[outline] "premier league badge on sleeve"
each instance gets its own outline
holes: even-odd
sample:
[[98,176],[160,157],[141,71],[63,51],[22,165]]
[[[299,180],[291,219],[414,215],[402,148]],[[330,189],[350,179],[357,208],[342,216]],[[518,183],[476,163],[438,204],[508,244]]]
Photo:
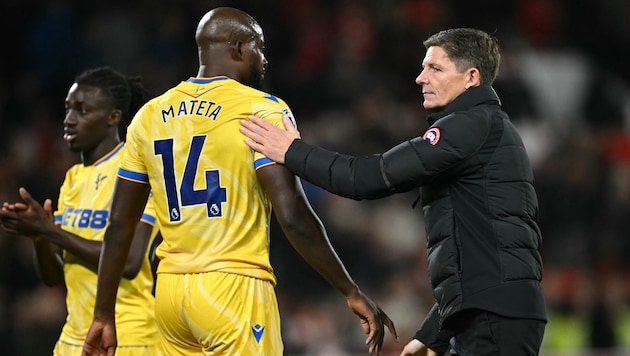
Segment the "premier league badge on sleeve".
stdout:
[[440,137],[440,132],[439,128],[435,127],[428,129],[424,134],[422,138],[426,141],[435,146],[439,141]]
[[283,114],[287,116],[291,121],[295,129],[296,127],[297,129],[297,124],[295,118],[294,119],[292,112],[287,108],[283,108],[285,109],[282,109]]

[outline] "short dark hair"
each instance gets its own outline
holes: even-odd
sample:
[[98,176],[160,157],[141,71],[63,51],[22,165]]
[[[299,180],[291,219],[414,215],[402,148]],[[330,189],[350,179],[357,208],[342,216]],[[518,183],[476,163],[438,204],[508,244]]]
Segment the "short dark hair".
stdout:
[[422,43],[427,49],[432,46],[438,46],[444,49],[444,50],[460,72],[470,68],[477,68],[480,73],[480,83],[491,85],[498,75],[501,58],[497,39],[489,34],[481,30],[470,28],[458,28],[444,30],[432,35]]
[[133,117],[136,113],[147,101],[149,97],[148,90],[144,87],[141,76],[127,76],[107,66],[85,70],[75,78],[75,83],[97,87],[110,97],[115,108],[121,111],[121,120],[118,125],[118,129],[121,141],[125,139],[127,128]]

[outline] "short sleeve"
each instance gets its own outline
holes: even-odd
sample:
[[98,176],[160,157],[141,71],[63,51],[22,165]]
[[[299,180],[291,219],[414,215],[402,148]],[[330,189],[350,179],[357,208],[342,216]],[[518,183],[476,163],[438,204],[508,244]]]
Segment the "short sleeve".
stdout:
[[141,218],[141,221],[148,224],[152,226],[155,226],[156,222],[156,215],[155,208],[153,200],[153,195],[154,194],[150,193],[149,197]]
[[[281,99],[271,96],[266,96],[261,101],[254,104],[254,113],[255,115],[272,123],[276,126],[284,130],[284,125],[282,119],[282,115],[288,115],[296,129],[297,125],[295,119],[288,105]],[[254,156],[255,170],[276,163],[259,152],[255,152]]]
[[133,119],[127,130],[126,143],[126,149],[122,159],[120,167],[122,170],[145,175],[147,174],[147,169],[144,161],[143,152],[143,148],[146,143],[144,138],[148,137],[148,134],[141,123],[145,112],[144,108],[142,108]]

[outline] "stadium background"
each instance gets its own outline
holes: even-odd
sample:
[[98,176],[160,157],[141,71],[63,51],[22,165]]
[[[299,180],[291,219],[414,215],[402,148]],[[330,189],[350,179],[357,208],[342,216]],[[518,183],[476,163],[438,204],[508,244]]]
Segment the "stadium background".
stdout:
[[[414,83],[424,52],[422,40],[438,30],[451,27],[477,27],[496,34],[502,47],[503,63],[495,87],[505,107],[522,134],[534,165],[540,205],[540,222],[543,233],[544,281],[550,316],[543,349],[543,355],[620,355],[630,353],[630,126],[630,51],[630,1],[540,0],[489,1],[424,0],[140,1],[111,1],[103,2],[7,0],[0,7],[3,52],[0,59],[0,201],[17,201],[17,187],[26,186],[38,200],[56,197],[66,169],[79,158],[69,153],[62,139],[63,101],[73,76],[86,67],[109,64],[127,73],[141,73],[154,96],[198,71],[193,33],[200,15],[219,4],[238,7],[253,15],[265,29],[268,66],[266,89],[290,103],[305,140],[345,153],[370,154],[422,133],[426,126],[420,88]],[[354,278],[395,320],[402,340],[396,346],[387,334],[386,354],[396,355],[413,334],[432,302],[425,269],[424,230],[419,211],[410,209],[417,194],[409,193],[377,201],[356,202],[331,195],[307,184],[308,196],[328,229],[332,241]],[[345,355],[366,354],[359,326],[339,294],[300,260],[275,226],[271,257],[279,279],[278,290],[287,355]],[[12,239],[0,233],[0,342],[5,355],[48,355],[65,317],[63,289],[47,287],[38,282],[32,266],[30,241]]]

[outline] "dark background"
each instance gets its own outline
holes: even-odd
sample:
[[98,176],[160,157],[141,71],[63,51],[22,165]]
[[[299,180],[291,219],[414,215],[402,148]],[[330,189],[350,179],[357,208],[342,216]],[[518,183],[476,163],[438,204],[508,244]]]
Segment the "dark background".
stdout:
[[[0,5],[0,30],[2,34],[0,68],[0,201],[16,202],[18,186],[25,186],[37,199],[56,198],[66,170],[79,160],[62,141],[65,96],[76,74],[89,67],[110,65],[130,75],[141,75],[154,96],[197,73],[197,55],[193,35],[199,18],[213,6],[235,6],[251,14],[264,27],[268,65],[265,89],[289,102],[305,140],[342,152],[360,155],[381,152],[395,144],[423,133],[426,126],[420,87],[414,83],[424,55],[423,39],[444,28],[477,27],[496,35],[502,47],[502,68],[495,86],[506,110],[520,130],[534,166],[540,206],[540,225],[543,232],[544,284],[551,316],[544,342],[544,355],[619,354],[630,352],[629,276],[630,268],[630,92],[628,85],[630,78],[630,2],[619,0],[516,0],[512,1],[400,0],[334,1],[330,0],[236,1],[4,1]],[[327,227],[332,243],[361,287],[388,312],[397,325],[402,340],[396,345],[387,335],[387,354],[397,355],[419,325],[432,302],[426,274],[424,227],[420,211],[410,208],[417,194],[408,193],[377,201],[357,202],[337,197],[306,184],[311,202]],[[287,355],[346,355],[367,353],[358,322],[339,293],[300,260],[274,224],[271,259],[279,279],[278,290]],[[46,287],[38,281],[32,266],[30,241],[0,234],[0,341],[4,355],[49,355],[65,317],[64,289]]]

